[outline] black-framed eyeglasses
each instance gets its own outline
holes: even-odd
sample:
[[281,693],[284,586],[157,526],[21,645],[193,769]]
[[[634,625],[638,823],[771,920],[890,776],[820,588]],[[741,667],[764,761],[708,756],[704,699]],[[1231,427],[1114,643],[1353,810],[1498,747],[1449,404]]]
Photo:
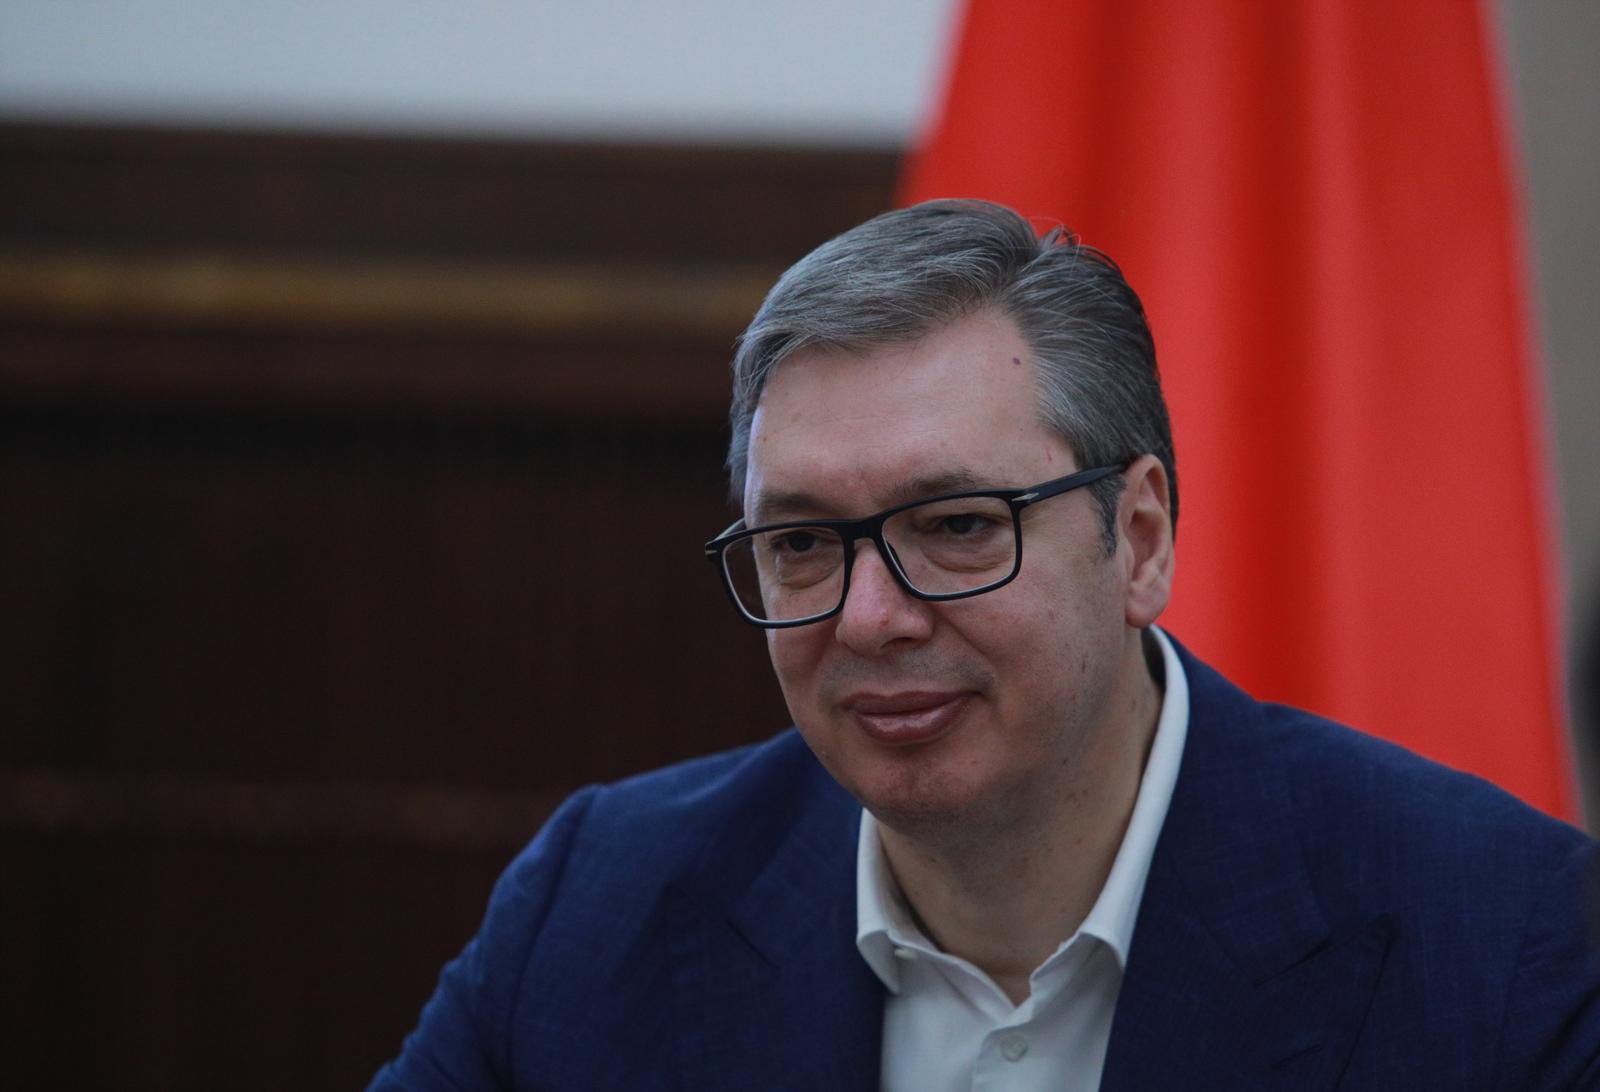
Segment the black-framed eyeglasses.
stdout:
[[1089,469],[1022,489],[996,489],[945,494],[899,505],[861,519],[825,519],[784,522],[746,529],[742,519],[705,545],[706,559],[717,568],[736,607],[747,621],[766,628],[785,628],[822,621],[838,613],[845,603],[857,541],[871,539],[897,583],[909,594],[924,601],[943,602],[979,595],[1006,585],[1019,574],[1022,556],[1021,511],[1032,504],[1085,486],[1126,469],[1119,465]]

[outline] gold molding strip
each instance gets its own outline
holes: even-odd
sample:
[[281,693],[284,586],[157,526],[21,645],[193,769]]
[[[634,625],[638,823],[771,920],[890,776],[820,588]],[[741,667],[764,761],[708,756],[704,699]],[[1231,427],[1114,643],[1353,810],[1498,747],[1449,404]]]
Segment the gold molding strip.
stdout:
[[62,320],[219,325],[261,324],[322,330],[424,330],[545,335],[679,336],[730,339],[746,324],[777,274],[774,270],[730,267],[606,266],[555,263],[515,265],[482,262],[314,260],[195,254],[170,256],[0,251],[0,315]]

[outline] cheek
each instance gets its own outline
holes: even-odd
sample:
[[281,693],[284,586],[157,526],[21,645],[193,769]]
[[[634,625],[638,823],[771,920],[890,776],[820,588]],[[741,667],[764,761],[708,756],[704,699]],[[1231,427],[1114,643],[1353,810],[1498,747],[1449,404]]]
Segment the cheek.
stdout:
[[998,618],[985,617],[982,632],[988,637],[981,645],[997,669],[1015,678],[1032,680],[1027,693],[1051,694],[1054,689],[1052,679],[1073,690],[1101,653],[1103,645],[1118,635],[1123,618],[1103,565],[1081,564],[1075,558],[1052,556],[1042,550],[1032,558],[1037,563],[1026,582],[1020,579],[1010,588],[1004,589],[994,597],[1003,609]]
[[770,659],[782,690],[793,714],[797,705],[806,701],[815,678],[820,645],[819,634],[811,631],[823,629],[824,625],[792,630],[768,630],[766,634]]

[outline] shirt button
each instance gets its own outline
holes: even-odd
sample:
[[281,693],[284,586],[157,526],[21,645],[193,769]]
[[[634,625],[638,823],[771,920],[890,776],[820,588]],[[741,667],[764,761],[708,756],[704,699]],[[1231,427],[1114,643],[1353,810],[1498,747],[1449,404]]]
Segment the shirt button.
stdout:
[[1000,1052],[1005,1059],[1010,1062],[1017,1062],[1025,1056],[1029,1048],[1028,1040],[1022,1034],[1014,1033],[1003,1037],[1000,1042]]
[[894,956],[904,961],[912,961],[918,959],[918,953],[908,948],[896,946],[893,950]]

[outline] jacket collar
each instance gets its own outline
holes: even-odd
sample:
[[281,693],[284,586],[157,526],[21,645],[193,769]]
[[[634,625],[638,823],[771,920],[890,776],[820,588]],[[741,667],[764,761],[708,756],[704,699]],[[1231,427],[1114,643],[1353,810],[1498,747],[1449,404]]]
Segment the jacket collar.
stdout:
[[[1190,689],[1190,720],[1182,767],[1146,882],[1101,1083],[1105,1092],[1132,1092],[1150,1088],[1317,1089],[1334,1087],[1359,1032],[1389,944],[1392,926],[1386,916],[1336,935],[1322,909],[1301,847],[1296,802],[1283,760],[1271,743],[1264,708],[1178,646]],[[707,853],[708,871],[695,886],[670,891],[673,972],[685,1087],[700,1089],[873,1089],[878,1079],[884,989],[855,948],[855,857],[860,807],[822,771],[794,733],[786,741],[799,785],[791,798],[763,810],[782,816],[759,854],[748,852],[746,831],[729,835],[740,849]],[[739,874],[739,860],[758,862]]]
[[[796,797],[798,812],[774,834],[772,850],[752,876],[707,875],[695,889],[683,888],[671,892],[673,989],[681,1013],[679,1053],[686,1088],[720,1090],[823,1088],[865,1092],[877,1086],[884,991],[854,947],[855,883],[854,854],[860,807],[822,771],[797,737],[792,740],[804,785]],[[714,871],[719,855],[709,854]]]
[[1264,708],[1179,647],[1191,694],[1190,726],[1178,783],[1152,864],[1113,1028],[1102,1087],[1109,1092],[1160,1087],[1316,1089],[1334,1084],[1360,1027],[1389,942],[1390,922],[1382,917],[1341,937],[1333,933],[1318,898],[1302,851],[1291,779],[1264,726]]

